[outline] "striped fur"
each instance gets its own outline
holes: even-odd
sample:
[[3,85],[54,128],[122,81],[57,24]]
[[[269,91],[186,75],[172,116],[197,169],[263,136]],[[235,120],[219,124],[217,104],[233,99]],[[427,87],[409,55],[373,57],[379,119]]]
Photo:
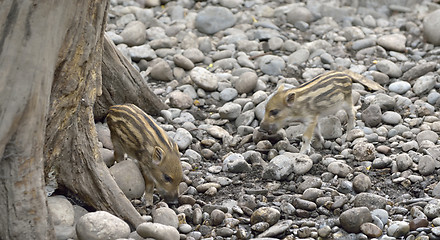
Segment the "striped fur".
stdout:
[[182,171],[177,144],[171,139],[161,127],[157,125],[153,119],[138,107],[132,104],[126,104],[122,105],[116,105],[111,107],[107,116],[107,123],[110,129],[112,142],[114,146],[114,157],[117,162],[124,160],[124,153],[138,161],[142,173],[146,184],[145,199],[148,205],[151,205],[153,200],[153,189],[154,185],[167,202],[176,202],[178,195],[178,186],[182,178]]
[[288,121],[299,121],[304,123],[307,128],[303,135],[303,144],[300,151],[302,153],[308,153],[310,149],[310,145],[313,134],[318,138],[317,141],[324,142],[317,123],[320,118],[336,112],[341,109],[345,110],[348,116],[347,130],[354,128],[354,122],[355,112],[352,101],[352,77],[343,72],[336,71],[332,71],[318,76],[296,88],[284,90],[284,86],[280,87],[267,103],[265,115],[259,128],[271,134],[275,133],[281,128],[285,126]]

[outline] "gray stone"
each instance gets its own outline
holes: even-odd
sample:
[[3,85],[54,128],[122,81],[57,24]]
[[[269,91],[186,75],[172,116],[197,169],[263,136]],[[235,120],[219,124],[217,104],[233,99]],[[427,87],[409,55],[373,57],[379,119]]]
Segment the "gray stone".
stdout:
[[360,228],[362,224],[372,221],[372,217],[369,209],[365,207],[356,207],[345,211],[340,215],[339,219],[341,227],[348,232],[353,233],[358,233],[362,230]]
[[371,188],[372,182],[371,184],[371,179],[366,175],[362,173],[359,173],[353,180],[353,189],[357,192],[366,192]]
[[179,224],[179,221],[176,212],[170,208],[166,207],[159,207],[161,208],[157,208],[152,211],[153,222],[161,224],[170,226],[177,229]]
[[141,45],[145,43],[147,39],[146,31],[146,27],[142,22],[138,21],[133,21],[129,23],[128,23],[120,35],[123,39],[123,42],[129,46],[137,46]]
[[251,169],[250,165],[247,163],[242,154],[234,153],[225,158],[223,162],[223,171],[225,172],[240,173],[249,172]]
[[272,55],[266,55],[259,58],[258,59],[258,63],[259,67],[263,73],[276,76],[282,74],[282,71],[285,69],[286,65],[285,61],[281,57]]
[[387,232],[388,236],[395,237],[397,238],[405,236],[410,231],[410,227],[408,222],[400,221],[394,221],[396,222],[392,222],[388,228]]
[[338,117],[333,116],[329,116],[319,120],[319,125],[321,133],[324,139],[335,139],[343,135],[342,129],[342,126],[340,121]]
[[258,238],[254,238],[254,240],[275,240],[279,238],[271,238],[269,237],[274,237],[278,235],[283,233],[289,229],[293,223],[293,221],[289,219],[290,220],[286,220],[280,221],[274,225],[272,226],[262,233],[258,235]]
[[103,211],[94,212],[88,213],[81,217],[76,225],[76,229],[77,235],[79,240],[98,240],[109,239],[128,238],[130,232],[130,228],[128,224],[122,220],[111,214],[107,212]]
[[341,161],[335,161],[331,163],[330,163],[327,168],[328,171],[340,177],[345,177],[354,170],[347,164]]
[[192,105],[193,107],[193,99],[189,95],[178,90],[175,90],[168,95],[170,102],[170,106],[173,107],[181,109],[186,109],[191,108]]
[[281,180],[286,179],[289,175],[293,173],[298,174],[303,174],[309,171],[313,165],[313,161],[307,156],[302,154],[294,153],[290,153],[286,152],[286,153],[277,156],[272,159],[263,171],[262,178],[268,179]]
[[236,22],[236,18],[228,8],[222,7],[208,6],[197,14],[195,21],[195,26],[197,30],[203,33],[208,34],[214,34],[221,30],[234,26]]
[[270,207],[261,207],[254,211],[254,212],[251,216],[250,220],[252,225],[253,225],[259,222],[267,222],[271,226],[278,222],[280,219],[281,214],[280,213],[277,209]]
[[71,226],[73,226],[74,222],[74,210],[72,205],[65,197],[61,196],[53,196],[47,198],[48,210],[54,225]]
[[255,88],[257,84],[258,78],[257,74],[254,72],[244,72],[244,73],[240,75],[239,79],[235,82],[234,86],[236,90],[237,90],[239,94],[244,93],[248,93],[252,92]]
[[434,71],[435,68],[437,64],[436,62],[425,62],[427,63],[422,63],[415,66],[411,68],[403,74],[401,78],[400,79],[404,81],[409,81],[420,77],[430,72]]
[[376,65],[378,70],[381,72],[386,74],[391,77],[396,78],[402,76],[402,70],[393,62],[389,60],[383,59],[385,60],[380,60]]
[[363,192],[356,195],[354,201],[354,206],[357,207],[366,207],[371,210],[378,209],[385,209],[386,203],[387,205],[387,200],[385,197],[377,195],[377,194]]
[[194,67],[190,72],[190,76],[191,78],[197,86],[207,91],[213,91],[217,89],[218,85],[219,78],[214,74],[210,72],[204,68],[200,67]]
[[432,157],[428,155],[423,155],[419,160],[418,166],[418,170],[421,175],[427,176],[433,174],[435,170],[435,161]]
[[142,59],[149,61],[154,59],[158,57],[157,56],[155,52],[149,45],[145,44],[143,45],[130,47],[128,50],[130,56],[132,60],[137,62],[141,60]]
[[436,86],[436,78],[434,74],[430,74],[432,75],[426,75],[421,77],[416,80],[413,86],[413,90],[415,94],[420,95],[418,96],[423,95],[427,93]]
[[192,70],[190,69],[194,68],[194,64],[191,60],[180,54],[178,54],[173,57],[173,60],[176,65],[177,66],[182,68],[186,70]]
[[170,81],[174,78],[172,70],[169,64],[164,60],[160,58],[156,58],[158,59],[155,59],[155,63],[151,68],[150,76],[154,79],[161,81],[169,82]]
[[373,144],[365,142],[357,142],[353,148],[353,154],[358,161],[370,161],[374,159],[377,152]]
[[400,123],[401,123],[402,119],[401,115],[395,112],[391,111],[387,111],[382,114],[382,121],[387,124],[396,125]]
[[173,135],[173,140],[175,141],[179,148],[179,150],[186,150],[191,143],[193,138],[190,132],[183,128],[178,128],[176,131],[174,137]]
[[396,93],[400,94],[404,94],[405,93],[411,89],[411,86],[409,82],[403,81],[398,81],[391,83],[389,86],[389,90]]
[[307,61],[310,55],[310,51],[304,48],[300,48],[288,56],[288,64],[299,65]]
[[378,38],[377,43],[377,44],[381,46],[387,50],[401,52],[405,52],[406,37],[402,34],[392,34],[390,35],[385,35]]
[[372,38],[367,38],[363,39],[357,40],[353,42],[352,49],[356,51],[367,48],[371,47],[376,45],[376,39]]
[[377,104],[370,104],[362,113],[361,117],[362,121],[367,125],[365,126],[374,127],[375,127],[379,125],[382,121],[382,114],[380,106]]
[[251,124],[255,118],[255,112],[252,110],[248,110],[239,115],[235,121],[235,126],[247,126],[251,125]]
[[396,159],[397,169],[400,171],[404,171],[408,169],[412,166],[413,162],[412,158],[407,154],[406,153],[402,153],[402,154],[397,155]]
[[307,23],[311,23],[314,19],[312,12],[308,9],[304,7],[295,7],[288,11],[286,15],[288,24],[289,23],[294,24],[299,21],[302,21]]
[[231,102],[228,102],[218,109],[220,116],[221,117],[227,119],[233,120],[237,118],[240,114],[242,109],[240,104]]
[[224,88],[220,93],[220,99],[225,102],[227,102],[231,101],[237,97],[238,95],[238,91],[234,88]]
[[437,143],[439,137],[437,133],[431,130],[424,130],[417,134],[416,138],[419,145],[423,142],[422,141],[426,140],[430,141],[434,143]]
[[432,219],[436,218],[440,216],[440,201],[437,199],[431,201],[424,207],[423,211],[426,216],[430,219]]
[[440,9],[437,10],[432,12],[425,16],[424,20],[423,21],[423,33],[424,39],[428,42],[433,44],[437,46],[440,45],[440,33],[438,30],[438,26],[440,26]]
[[196,48],[189,48],[184,50],[183,55],[184,56],[189,59],[194,63],[198,63],[203,61],[205,58],[205,56],[202,51]]
[[111,173],[119,187],[128,199],[133,199],[142,197],[145,190],[145,184],[144,179],[140,170],[138,166],[134,161],[130,160],[125,160],[115,164],[115,165],[110,168]]
[[146,238],[152,238],[158,240],[178,240],[180,239],[180,235],[177,229],[173,227],[157,223],[145,222],[146,223],[141,223],[136,229],[136,231],[141,237]]

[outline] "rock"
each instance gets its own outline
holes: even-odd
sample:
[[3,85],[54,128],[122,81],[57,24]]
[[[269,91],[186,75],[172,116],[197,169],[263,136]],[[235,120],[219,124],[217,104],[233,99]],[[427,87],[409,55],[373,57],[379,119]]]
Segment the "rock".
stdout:
[[133,21],[129,23],[128,23],[120,35],[123,39],[123,43],[127,44],[129,46],[137,46],[141,45],[145,43],[147,39],[146,31],[146,27],[142,22],[138,21]]
[[327,170],[332,173],[339,176],[340,177],[345,177],[350,173],[353,171],[351,167],[345,163],[340,161],[336,161],[329,164]]
[[226,217],[224,212],[218,209],[214,209],[211,213],[210,216],[212,226],[217,226],[221,224],[223,224],[222,223]]
[[136,231],[141,237],[146,238],[153,238],[157,240],[178,240],[180,239],[180,235],[177,229],[173,227],[157,223],[145,222],[146,223],[141,223],[136,229]]
[[389,86],[389,90],[396,93],[400,94],[404,94],[405,93],[411,89],[411,84],[405,81],[397,81],[392,83]]
[[360,174],[358,174],[353,180],[353,188],[356,192],[360,193],[361,192],[366,192],[371,188],[372,182],[371,184],[371,179],[366,175],[362,173]]
[[77,235],[79,240],[98,240],[109,239],[128,238],[130,232],[130,228],[128,224],[122,220],[111,214],[107,212],[103,211],[94,212],[88,213],[81,217],[76,225],[76,229]]
[[419,159],[418,168],[419,173],[424,176],[428,176],[434,173],[435,169],[435,161],[432,157],[428,155],[424,155]]
[[179,148],[179,150],[186,150],[191,143],[193,138],[190,132],[183,128],[178,128],[176,131],[175,135],[173,136],[173,140],[175,141]]
[[310,51],[304,48],[301,48],[297,50],[290,55],[289,54],[288,60],[288,64],[299,65],[307,61],[310,55]]
[[396,222],[392,222],[388,228],[387,233],[389,236],[398,238],[407,235],[407,234],[410,230],[409,223],[402,221],[394,221]]
[[282,71],[285,69],[286,65],[285,61],[280,57],[278,56],[270,55],[266,55],[259,58],[258,59],[258,63],[259,67],[263,73],[270,75],[276,76],[282,74]]
[[298,174],[303,174],[309,171],[313,165],[313,161],[306,155],[295,153],[284,153],[273,158],[266,167],[263,171],[262,178],[268,179],[281,180],[286,179],[289,175],[293,173]]
[[286,15],[288,24],[289,23],[294,24],[299,21],[302,21],[307,23],[311,23],[314,19],[312,12],[308,9],[304,7],[295,7],[288,11]]
[[361,226],[362,224],[371,222],[372,220],[371,214],[368,208],[364,207],[356,207],[345,211],[340,215],[339,219],[341,227],[348,232],[353,233],[359,233],[361,230]]
[[56,240],[57,239],[77,239],[76,235],[76,231],[74,226],[67,226],[59,225],[55,225],[54,227]]
[[376,150],[373,144],[365,142],[359,142],[355,144],[353,148],[353,154],[358,161],[370,161],[375,159],[376,151]]
[[413,89],[414,93],[420,96],[425,94],[429,92],[432,88],[433,89],[436,84],[436,79],[435,75],[426,75],[421,77],[416,80],[413,86]]
[[223,164],[223,171],[227,172],[238,173],[242,173],[251,171],[251,169],[250,165],[249,165],[241,154],[233,153],[224,159]]
[[407,154],[406,153],[402,153],[402,154],[397,155],[396,159],[397,169],[400,171],[404,171],[408,169],[412,166],[413,162],[412,158]]
[[145,190],[145,184],[144,179],[140,170],[138,166],[134,161],[130,160],[124,160],[116,164],[109,169],[111,173],[119,187],[128,199],[132,200],[133,199],[142,197]]
[[401,123],[402,119],[401,115],[395,112],[391,111],[387,111],[382,114],[382,121],[387,124],[396,125],[400,123]]
[[[258,238],[254,238],[254,240],[271,240],[273,239],[269,237],[274,237],[284,232],[290,228],[293,223],[293,221],[291,220],[282,220],[284,221],[280,221],[262,233],[258,235]],[[272,240],[279,239],[277,238],[276,238]]]
[[381,236],[382,236],[382,231],[379,227],[372,223],[370,223],[366,222],[368,223],[363,223],[360,227],[361,232],[368,236],[370,238],[377,238]]
[[435,132],[431,130],[426,130],[417,134],[416,138],[419,145],[425,140],[427,140],[436,144],[439,138],[438,134]]
[[110,131],[107,125],[105,123],[105,125],[101,123],[96,123],[98,124],[95,124],[98,137],[98,141],[100,141],[105,148],[113,150],[113,144],[112,144]]
[[213,91],[217,89],[219,80],[217,76],[213,74],[204,68],[200,67],[194,67],[190,72],[190,73],[191,78],[197,86],[207,91]]
[[379,125],[382,121],[382,113],[379,105],[377,104],[371,104],[363,111],[361,117],[362,121],[364,121],[367,126],[371,127],[375,127]]
[[51,217],[54,225],[69,226],[73,226],[74,222],[74,210],[72,205],[65,197],[61,196],[53,196],[47,198],[48,210]]
[[230,136],[228,131],[227,131],[221,127],[217,126],[211,126],[207,129],[207,133],[214,137],[218,139],[223,139],[225,137]]
[[377,43],[377,44],[381,46],[387,50],[399,52],[405,52],[406,37],[402,34],[392,34],[390,35],[385,35],[378,38]]
[[114,158],[113,153],[114,152],[110,150],[105,148],[99,148],[100,153],[103,160],[107,167],[111,167],[115,161]]
[[170,208],[166,207],[159,207],[161,208],[154,209],[152,212],[152,214],[153,222],[173,227],[177,229],[179,225],[179,221],[175,211]]
[[238,95],[238,91],[234,88],[224,88],[220,93],[220,99],[225,102],[227,102],[231,101],[237,97]]
[[190,70],[194,68],[194,64],[191,60],[180,54],[176,54],[178,55],[174,55],[173,60],[176,65],[177,66],[182,68],[186,70]]
[[148,44],[144,44],[144,45],[130,47],[128,50],[130,56],[133,61],[139,61],[143,59],[149,61],[150,61],[157,58],[157,56],[155,52]]
[[322,135],[324,139],[335,139],[342,136],[343,132],[342,131],[342,126],[340,120],[335,116],[329,116],[322,118],[319,122],[319,126],[321,131],[321,135]]
[[380,60],[376,65],[378,70],[381,72],[386,74],[391,77],[396,78],[402,76],[402,72],[400,68],[393,62],[389,60],[383,59],[385,60]]
[[203,61],[205,58],[205,57],[202,51],[196,48],[189,48],[184,50],[183,55],[184,56],[189,59],[194,63],[198,63]]
[[424,207],[423,211],[426,216],[430,219],[433,219],[440,216],[440,201],[436,199],[431,201]]
[[415,66],[406,71],[400,79],[404,81],[409,81],[420,77],[430,72],[434,71],[435,68],[437,64],[436,62],[425,62],[427,63],[422,63]]
[[230,10],[224,7],[220,7],[208,6],[197,14],[195,21],[195,25],[196,29],[202,33],[209,34],[214,34],[221,30],[234,26],[236,22],[236,18],[235,17]]
[[437,10],[432,12],[425,16],[424,20],[423,21],[423,36],[426,41],[431,43],[437,46],[440,45],[440,34],[438,30],[438,27],[440,23],[440,9]]
[[151,68],[150,76],[154,79],[161,81],[169,82],[170,81],[174,78],[172,70],[168,63],[164,60],[160,58],[156,58],[154,66],[153,64]]
[[187,94],[182,92],[178,90],[175,90],[168,95],[170,102],[170,106],[173,107],[181,109],[187,109],[192,107],[193,105],[193,101],[192,97]]
[[370,210],[379,209],[384,209],[387,203],[387,199],[384,197],[380,196],[376,194],[368,193],[360,193],[355,196],[354,202],[354,206],[359,207],[366,207],[370,209]]
[[366,38],[362,39],[356,40],[353,42],[352,49],[356,51],[367,48],[372,47],[376,45],[376,39],[372,38]]
[[254,211],[254,212],[251,216],[250,221],[252,225],[253,225],[259,222],[267,222],[271,226],[278,222],[280,220],[280,216],[281,216],[280,212],[274,208],[268,207],[261,207]]
[[218,109],[218,113],[219,112],[221,118],[232,120],[236,119],[241,113],[241,110],[242,108],[240,104],[231,102],[228,102]]
[[238,80],[236,81],[234,86],[236,90],[237,90],[239,94],[244,93],[250,93],[254,90],[257,85],[258,76],[257,75],[255,72],[246,72],[242,74],[241,74]]

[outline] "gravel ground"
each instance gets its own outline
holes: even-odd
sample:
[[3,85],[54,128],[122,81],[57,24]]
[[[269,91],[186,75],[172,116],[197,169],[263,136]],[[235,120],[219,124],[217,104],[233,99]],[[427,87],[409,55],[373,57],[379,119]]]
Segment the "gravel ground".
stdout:
[[[90,213],[60,196],[50,197],[49,204],[56,227],[57,239],[143,239],[149,237],[157,239],[359,239],[440,239],[440,149],[439,145],[440,65],[440,6],[437,1],[395,1],[389,0],[359,1],[318,1],[214,0],[202,1],[184,0],[164,2],[157,0],[131,1],[111,0],[107,34],[138,70],[157,95],[171,107],[154,118],[178,144],[185,176],[180,188],[182,194],[178,206],[170,207],[160,201],[154,209],[142,206],[143,180],[133,161],[126,161],[112,166],[112,147],[107,126],[97,122],[98,135],[103,146],[101,152],[121,188],[148,222],[131,231],[125,222],[105,212]],[[383,85],[387,91],[371,91],[359,83],[353,83],[353,95],[358,109],[355,129],[345,133],[346,114],[341,111],[319,122],[326,142],[322,149],[313,149],[308,156],[299,154],[303,125],[297,124],[287,127],[276,136],[268,137],[258,132],[266,101],[279,85],[296,86],[320,74],[340,67],[347,68]]]

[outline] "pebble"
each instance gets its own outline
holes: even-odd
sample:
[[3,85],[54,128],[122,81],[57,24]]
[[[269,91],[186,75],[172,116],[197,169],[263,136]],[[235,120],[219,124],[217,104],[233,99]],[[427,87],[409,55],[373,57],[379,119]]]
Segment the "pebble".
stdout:
[[257,209],[256,209],[251,216],[250,219],[251,224],[253,225],[259,222],[266,222],[271,226],[278,222],[280,219],[281,214],[280,213],[277,209],[269,207],[262,207]]
[[218,77],[207,70],[203,68],[199,67],[194,67],[190,72],[191,79],[192,79],[197,86],[207,91],[213,91],[217,89],[219,80]]
[[173,227],[177,229],[179,226],[179,221],[175,211],[170,208],[166,207],[161,207],[152,211],[152,214],[153,222]]
[[225,172],[238,173],[242,173],[251,171],[251,169],[250,165],[249,165],[241,154],[233,153],[224,159],[223,164],[223,171]]
[[438,46],[439,44],[440,46],[440,36],[437,30],[437,27],[440,22],[440,9],[437,10],[432,12],[424,17],[423,22],[423,27],[424,31],[423,32],[423,36],[426,41]]
[[145,188],[145,184],[144,179],[140,170],[138,166],[134,161],[128,159],[117,163],[110,168],[110,171],[117,184],[127,198],[131,200],[136,198],[140,198],[144,194]]
[[409,232],[410,228],[409,223],[401,221],[394,221],[396,222],[392,222],[388,228],[387,232],[389,236],[399,238],[397,237],[402,237],[406,235]]
[[405,52],[406,47],[405,46],[407,40],[405,36],[402,34],[393,34],[389,35],[385,35],[378,38],[377,43],[377,44],[381,46],[387,50],[399,52]]
[[98,211],[96,212],[91,212],[86,214],[79,219],[76,225],[76,230],[78,239],[82,240],[91,239],[89,240],[109,239],[128,238],[130,232],[130,228],[128,224],[122,220],[115,216],[107,212],[103,211]]
[[402,72],[400,68],[393,62],[389,60],[384,59],[377,62],[376,66],[379,71],[386,74],[390,77],[395,78],[402,76]]
[[340,224],[342,228],[348,232],[353,233],[358,233],[361,231],[361,227],[364,223],[368,223],[372,221],[372,219],[371,214],[368,208],[364,207],[356,207],[343,212],[339,217]]
[[208,6],[197,14],[194,25],[196,29],[202,33],[209,34],[214,34],[221,30],[234,26],[236,22],[236,18],[230,10],[224,7]]
[[382,121],[387,124],[396,125],[402,122],[402,116],[399,114],[395,112],[391,111],[387,111],[382,114]]
[[74,224],[74,209],[71,203],[63,196],[53,196],[47,198],[48,210],[51,217],[52,221],[55,226],[59,225],[60,226],[73,226]]
[[180,238],[179,232],[176,228],[158,223],[144,222],[146,223],[141,223],[136,229],[136,231],[139,235],[140,236],[144,238],[153,238],[159,240],[179,240]]
[[147,39],[146,31],[146,27],[143,22],[137,21],[131,21],[126,25],[124,29],[120,34],[120,35],[123,39],[123,43],[127,44],[129,46],[137,46],[141,45],[145,43]]
[[411,88],[411,84],[405,81],[398,81],[391,83],[389,86],[389,90],[398,94],[403,94],[410,90]]

